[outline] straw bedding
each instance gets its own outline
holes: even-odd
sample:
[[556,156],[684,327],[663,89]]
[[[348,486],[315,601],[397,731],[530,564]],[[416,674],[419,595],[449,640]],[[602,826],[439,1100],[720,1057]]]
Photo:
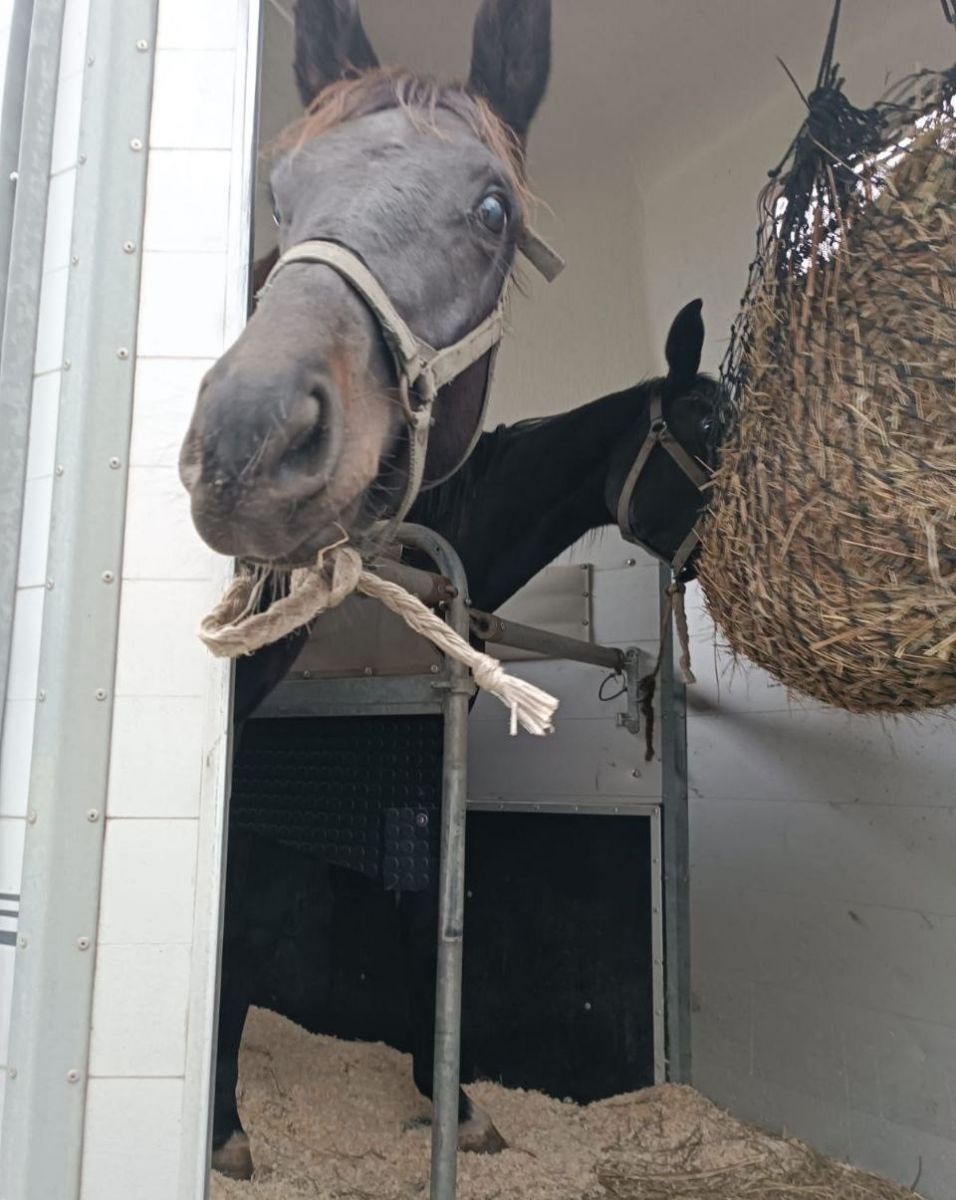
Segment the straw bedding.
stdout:
[[[802,1144],[764,1134],[732,1119],[688,1087],[658,1087],[583,1107],[486,1083],[468,1089],[490,1113],[511,1147],[499,1156],[459,1155],[459,1200],[916,1200],[911,1192],[818,1156]],[[382,1045],[350,1043],[309,1035],[279,1016],[260,1010],[251,1010],[240,1060],[240,1107],[257,1165],[256,1179],[244,1184],[213,1175],[211,1200],[423,1200],[427,1195],[429,1132],[423,1128],[404,1130],[404,1122],[425,1110],[411,1081],[410,1059]]]
[[956,702],[956,123],[953,100],[956,72],[908,80],[910,90],[861,113],[843,99],[834,67],[810,99],[810,117],[790,151],[789,167],[764,193],[757,256],[723,373],[732,401],[728,435],[713,485],[700,571],[710,613],[733,650],[757,663],[795,691],[856,712],[907,712]]

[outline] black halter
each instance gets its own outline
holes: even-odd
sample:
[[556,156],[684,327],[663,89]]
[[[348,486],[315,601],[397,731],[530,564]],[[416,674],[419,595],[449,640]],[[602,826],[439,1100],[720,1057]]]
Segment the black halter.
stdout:
[[636,487],[653,451],[658,446],[665,450],[701,493],[709,481],[708,472],[691,457],[671,432],[663,416],[662,397],[659,389],[655,389],[651,396],[649,409],[650,419],[649,431],[625,480],[618,503],[617,521],[622,537],[669,565],[675,576],[679,576],[700,540],[699,521],[695,524],[671,558],[638,537],[631,522],[631,507]]

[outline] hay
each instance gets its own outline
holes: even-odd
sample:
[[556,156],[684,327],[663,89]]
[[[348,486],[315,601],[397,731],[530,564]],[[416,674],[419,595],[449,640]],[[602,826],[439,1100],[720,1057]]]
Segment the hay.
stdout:
[[763,194],[765,220],[751,277],[723,373],[733,401],[729,433],[714,480],[699,572],[711,615],[735,653],[754,661],[794,691],[855,712],[906,712],[956,702],[956,123],[952,99],[956,75],[924,73],[906,85],[912,90],[860,113],[842,97],[835,68],[826,67],[806,125],[791,149],[788,172]]
[[[803,1144],[765,1134],[735,1121],[688,1087],[658,1087],[583,1107],[486,1083],[468,1089],[490,1113],[511,1147],[499,1156],[459,1155],[459,1200],[916,1200],[912,1192],[817,1156]],[[427,1195],[430,1136],[426,1129],[404,1130],[404,1123],[425,1110],[411,1080],[410,1059],[386,1047],[311,1036],[273,1013],[251,1011],[240,1060],[242,1117],[251,1138],[258,1173],[252,1183],[239,1183],[214,1174],[210,1200],[423,1200]]]

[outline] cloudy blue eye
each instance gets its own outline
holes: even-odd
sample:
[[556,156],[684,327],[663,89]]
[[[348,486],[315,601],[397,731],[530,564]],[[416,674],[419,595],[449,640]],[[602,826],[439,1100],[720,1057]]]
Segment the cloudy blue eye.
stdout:
[[476,215],[483,226],[490,232],[494,234],[501,234],[505,229],[508,218],[508,211],[505,199],[497,193],[489,193],[482,200],[476,210]]

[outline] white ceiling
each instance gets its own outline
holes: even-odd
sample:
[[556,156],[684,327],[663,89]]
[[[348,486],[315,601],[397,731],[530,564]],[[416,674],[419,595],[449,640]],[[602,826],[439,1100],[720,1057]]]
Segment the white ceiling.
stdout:
[[[532,137],[532,154],[539,143],[550,158],[561,145],[580,162],[586,161],[589,146],[614,138],[642,172],[658,175],[727,128],[791,87],[775,58],[781,56],[802,84],[812,87],[832,8],[832,0],[554,0],[555,48],[553,88]],[[381,59],[446,76],[461,76],[467,69],[471,26],[478,0],[363,0],[361,12]],[[944,66],[956,61],[956,34],[945,25],[938,0],[845,0],[838,56],[849,59],[872,43],[895,46],[898,57],[884,64],[887,74],[906,74],[920,58],[924,65]],[[868,91],[858,101],[868,102],[876,97]],[[898,36],[888,37],[889,28],[898,29]]]

